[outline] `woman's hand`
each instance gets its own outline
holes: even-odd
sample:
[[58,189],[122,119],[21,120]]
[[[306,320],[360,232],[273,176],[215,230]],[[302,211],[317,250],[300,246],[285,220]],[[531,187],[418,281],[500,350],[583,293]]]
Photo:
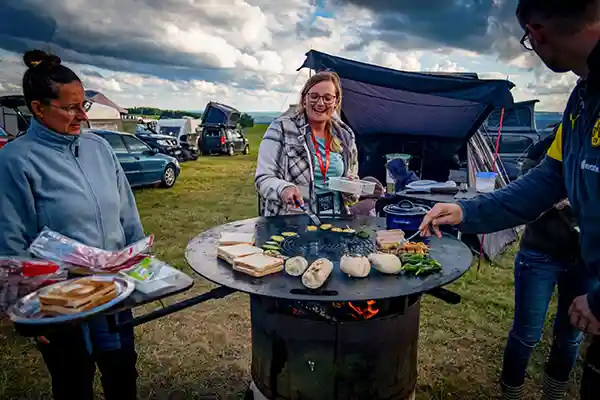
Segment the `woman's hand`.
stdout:
[[280,197],[282,202],[286,204],[296,205],[297,202],[301,205],[304,205],[304,201],[300,192],[296,186],[287,186],[281,193]]

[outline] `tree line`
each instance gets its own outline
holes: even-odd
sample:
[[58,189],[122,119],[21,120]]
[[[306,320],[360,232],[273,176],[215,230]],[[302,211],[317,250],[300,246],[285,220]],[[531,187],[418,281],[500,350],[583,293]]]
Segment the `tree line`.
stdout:
[[[127,109],[129,114],[145,116],[158,116],[159,119],[180,119],[184,117],[189,117],[197,119],[202,117],[202,113],[199,113],[181,110],[171,110],[152,107],[131,107]],[[242,113],[239,120],[239,123],[242,128],[251,127],[254,125],[254,121],[253,117],[246,113]]]

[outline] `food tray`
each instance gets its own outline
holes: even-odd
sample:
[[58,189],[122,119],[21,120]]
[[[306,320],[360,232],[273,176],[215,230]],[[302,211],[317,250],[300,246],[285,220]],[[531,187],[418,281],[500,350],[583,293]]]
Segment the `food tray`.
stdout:
[[44,287],[25,296],[17,301],[8,311],[9,317],[15,324],[44,325],[64,323],[89,317],[108,309],[119,303],[128,297],[134,291],[135,287],[134,283],[115,275],[94,275],[90,277],[99,281],[114,281],[116,285],[117,294],[115,298],[108,302],[86,311],[79,313],[64,315],[48,316],[40,314],[40,307],[39,294],[47,293],[49,290],[74,281],[70,280],[57,283]]

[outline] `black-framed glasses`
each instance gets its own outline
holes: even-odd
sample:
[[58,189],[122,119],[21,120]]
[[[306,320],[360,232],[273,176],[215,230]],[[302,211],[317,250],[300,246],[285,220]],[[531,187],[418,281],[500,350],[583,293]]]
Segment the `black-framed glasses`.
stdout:
[[523,36],[520,41],[520,44],[528,51],[533,51],[533,47],[531,42],[529,30],[526,30]]
[[86,100],[80,105],[61,106],[57,106],[51,103],[47,103],[51,106],[55,108],[59,109],[68,113],[72,116],[74,116],[79,112],[81,112],[86,113],[90,108],[92,103],[91,102]]
[[324,104],[329,105],[330,105],[334,103],[337,97],[335,95],[329,94],[321,95],[315,92],[312,92],[307,94],[307,98],[309,102],[314,103],[318,103],[319,99],[322,99]]

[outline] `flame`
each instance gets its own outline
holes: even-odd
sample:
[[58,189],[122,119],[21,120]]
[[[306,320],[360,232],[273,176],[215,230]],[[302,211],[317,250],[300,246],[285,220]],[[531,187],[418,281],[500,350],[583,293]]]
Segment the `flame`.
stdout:
[[355,306],[352,302],[348,302],[348,306],[355,312],[355,318],[361,317],[366,320],[371,318],[375,316],[379,311],[379,309],[374,307],[375,300],[368,300],[366,303],[366,307]]

